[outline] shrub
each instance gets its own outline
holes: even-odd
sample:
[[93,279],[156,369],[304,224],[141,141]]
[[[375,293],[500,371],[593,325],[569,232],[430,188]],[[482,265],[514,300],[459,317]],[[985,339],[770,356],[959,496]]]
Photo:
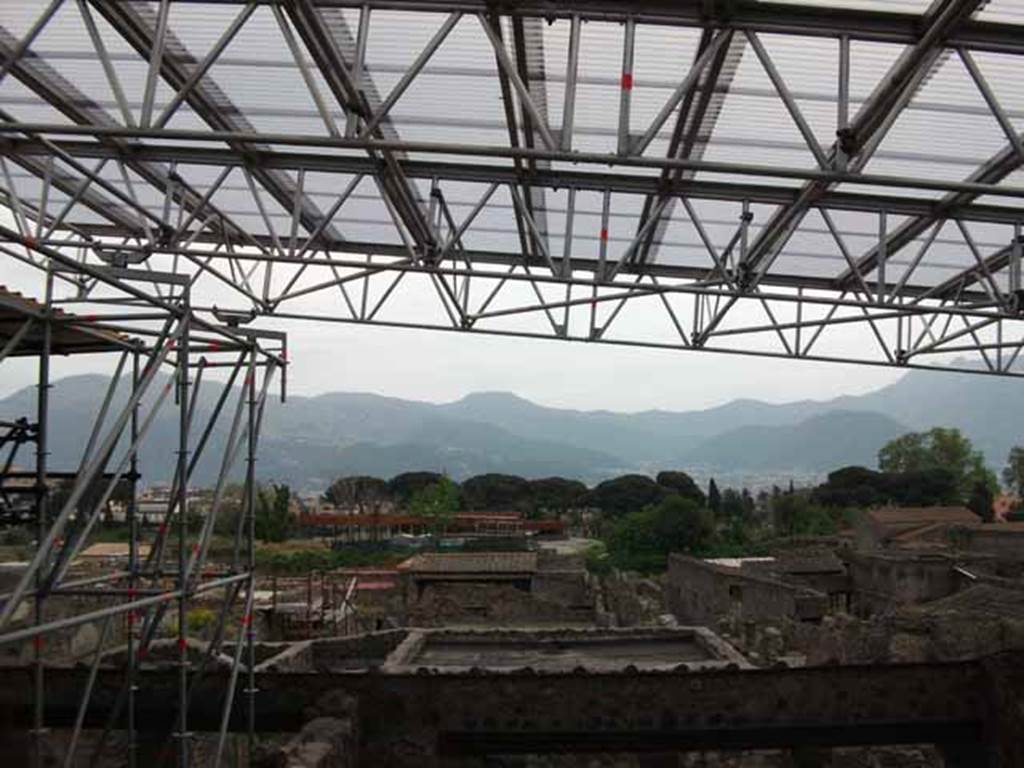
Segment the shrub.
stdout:
[[595,575],[601,576],[609,574],[612,570],[612,565],[607,548],[602,542],[595,542],[587,547],[584,554],[584,560],[586,569],[591,573]]
[[216,614],[212,609],[203,607],[196,607],[187,611],[186,616],[186,623],[189,633],[201,633],[213,626],[216,621]]

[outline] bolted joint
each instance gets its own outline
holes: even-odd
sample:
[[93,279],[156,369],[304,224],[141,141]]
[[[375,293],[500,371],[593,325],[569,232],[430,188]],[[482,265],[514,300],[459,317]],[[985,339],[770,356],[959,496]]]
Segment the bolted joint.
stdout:
[[754,272],[748,262],[740,262],[736,268],[736,278],[737,286],[741,292],[747,293],[752,288],[754,277]]
[[1020,315],[1024,315],[1024,289],[1016,289],[1011,294],[1009,302],[1011,311],[1015,314]]
[[143,262],[152,255],[152,247],[145,245],[136,250],[128,250],[105,248],[98,248],[94,249],[97,256],[104,262],[110,266],[123,269]]
[[852,157],[857,153],[858,147],[858,141],[855,133],[851,128],[845,127],[837,130],[836,133],[840,150],[848,157]]
[[896,364],[900,366],[904,366],[908,363],[910,355],[909,351],[904,349],[895,349],[895,358]]

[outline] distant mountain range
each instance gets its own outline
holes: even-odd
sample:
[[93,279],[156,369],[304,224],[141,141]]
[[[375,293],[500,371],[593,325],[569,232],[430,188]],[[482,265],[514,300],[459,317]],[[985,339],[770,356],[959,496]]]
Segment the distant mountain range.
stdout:
[[[386,477],[411,469],[444,471],[457,479],[484,472],[504,472],[531,477],[560,475],[592,482],[620,473],[683,467],[704,481],[710,475],[727,484],[759,486],[790,479],[807,482],[837,467],[852,464],[875,465],[878,450],[887,440],[908,431],[948,425],[962,429],[997,470],[1002,466],[1011,445],[1024,443],[1024,409],[1019,407],[1022,384],[1016,380],[911,371],[894,384],[864,395],[776,404],[742,398],[708,410],[625,413],[548,408],[504,392],[475,393],[451,403],[433,404],[360,393],[335,392],[312,397],[289,397],[287,404],[268,404],[257,473],[308,490],[320,490],[337,475],[359,473]],[[109,380],[97,375],[68,377],[57,382],[52,394],[51,466],[72,470]],[[141,457],[145,483],[166,482],[173,472],[177,417],[169,400],[154,423]],[[214,479],[230,423],[230,409],[210,439],[213,454],[200,464],[194,481],[206,485]],[[0,401],[0,420],[33,415],[35,390],[27,387]],[[196,410],[197,423],[212,410],[220,385],[204,383]],[[114,403],[126,401],[127,385],[121,385]]]

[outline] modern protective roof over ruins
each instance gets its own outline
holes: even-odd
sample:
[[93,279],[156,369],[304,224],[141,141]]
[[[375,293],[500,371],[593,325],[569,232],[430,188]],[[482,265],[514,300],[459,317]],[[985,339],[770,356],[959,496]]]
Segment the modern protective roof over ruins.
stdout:
[[0,7],[0,109],[4,192],[13,214],[4,252],[75,253],[91,264],[134,263],[195,276],[191,302],[200,309],[215,304],[260,314],[898,365],[950,365],[1007,374],[1021,371],[1021,221],[1024,216],[1024,80],[1017,74],[1024,49],[1023,0],[905,0],[898,2],[687,2],[364,0],[102,2],[11,0]]

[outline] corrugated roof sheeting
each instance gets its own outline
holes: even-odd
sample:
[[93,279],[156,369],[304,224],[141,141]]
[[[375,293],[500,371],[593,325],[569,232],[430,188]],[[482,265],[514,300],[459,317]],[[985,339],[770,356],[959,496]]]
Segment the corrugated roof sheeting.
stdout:
[[[959,182],[1005,147],[1008,140],[958,55],[947,51],[888,130],[864,169],[865,173]],[[508,147],[509,135],[495,55],[475,15],[464,14],[382,121],[385,137],[407,141]],[[324,117],[287,43],[271,5],[258,6],[199,84],[203,94],[238,129],[295,136],[326,136]],[[819,164],[752,46],[737,31],[732,52],[735,74],[715,84],[717,103],[703,122],[689,157],[708,161],[814,171]],[[614,154],[618,149],[625,25],[606,21],[582,23],[572,148],[580,152]],[[837,137],[839,45],[837,39],[762,33],[758,37],[821,149],[827,153]],[[696,59],[702,32],[699,28],[637,24],[628,123],[632,140],[646,131]],[[66,2],[32,45],[32,55],[82,92],[90,115],[120,121],[120,109],[76,3]],[[372,109],[377,110],[444,23],[446,14],[375,9],[370,16],[362,89]],[[526,83],[556,142],[563,124],[570,21],[523,19]],[[612,193],[608,221],[603,222],[601,193],[581,190],[576,196],[571,253],[575,258],[596,259],[605,239],[609,263],[622,258],[641,225],[645,195]],[[191,73],[243,10],[242,4],[172,3],[168,20],[173,43],[164,55]],[[845,271],[848,265],[819,216],[812,212],[790,237],[773,264],[773,272],[828,279]],[[236,169],[211,199],[216,208],[253,234],[287,236],[292,212],[258,180],[254,182],[267,217],[261,213],[242,171]],[[376,184],[366,178],[333,220],[342,238],[393,245],[402,241]],[[682,205],[669,205],[647,261],[654,266],[714,267],[706,247]],[[855,40],[851,43],[850,116],[863,110],[904,50],[903,45]],[[510,254],[521,248],[510,192],[502,186],[461,238],[470,250]],[[136,121],[140,115],[150,66],[98,12],[92,13]],[[1024,129],[1024,83],[1016,56],[978,51],[973,56],[1014,127]],[[535,188],[529,198],[552,258],[561,259],[567,227],[567,191]],[[0,84],[0,108],[20,121],[65,123],[69,120],[11,75]],[[723,251],[739,230],[740,202],[693,201],[712,247]],[[915,272],[915,279],[968,267],[973,259],[959,235],[946,237],[946,229]],[[112,161],[99,176],[160,217],[165,195],[130,167],[125,173]],[[353,59],[360,18],[359,9],[321,8],[318,16],[348,64]],[[833,213],[851,255],[858,257],[878,242],[877,220],[869,214]],[[343,133],[347,116],[289,20],[285,25],[299,40],[300,54],[331,121]],[[327,211],[352,175],[308,172],[303,191],[320,211]],[[471,214],[487,183],[442,181],[442,190],[456,224]],[[412,151],[396,159],[512,168],[511,158]],[[36,2],[4,2],[0,22],[14,41],[27,31],[39,10]],[[804,179],[688,170],[693,179],[800,188]],[[848,0],[834,5],[867,11],[923,14],[930,0]],[[849,183],[832,186],[835,191],[939,199],[946,193],[908,185],[906,189]],[[992,0],[976,15],[976,19],[1016,24],[1024,22],[1024,5],[1018,0]],[[647,158],[665,157],[680,110],[678,103],[647,149]],[[182,163],[177,172],[202,195],[220,169]],[[167,125],[172,129],[205,130],[210,120],[183,103]],[[1005,245],[1008,229],[971,225],[979,247],[986,253]],[[747,237],[755,239],[776,208],[755,205]],[[28,202],[39,199],[39,183],[19,171],[16,184]],[[359,149],[302,147],[310,155],[368,157]],[[514,26],[507,17],[500,22],[506,54],[517,60]],[[173,97],[173,90],[158,77],[153,111],[158,115]],[[923,238],[917,238],[890,259],[893,265],[908,264]],[[95,223],[103,217],[78,204],[70,223]],[[581,167],[565,159],[537,163],[542,170],[577,171]],[[408,182],[427,211],[429,180]],[[286,190],[296,188],[296,171],[274,171]],[[197,146],[171,137],[144,140],[152,145]],[[659,167],[632,167],[631,176],[659,176]],[[979,202],[1024,207],[1020,200],[992,197]],[[1003,183],[1024,186],[1020,171],[1008,175]],[[520,141],[524,113],[514,98]],[[143,18],[154,19],[158,5],[148,4]],[[891,214],[887,229],[894,232],[902,218]],[[50,205],[60,205],[66,198],[54,192]],[[272,150],[295,151],[291,146],[267,144]],[[224,148],[224,142],[206,141],[197,145]],[[812,0],[791,0],[794,5],[812,6]]]

